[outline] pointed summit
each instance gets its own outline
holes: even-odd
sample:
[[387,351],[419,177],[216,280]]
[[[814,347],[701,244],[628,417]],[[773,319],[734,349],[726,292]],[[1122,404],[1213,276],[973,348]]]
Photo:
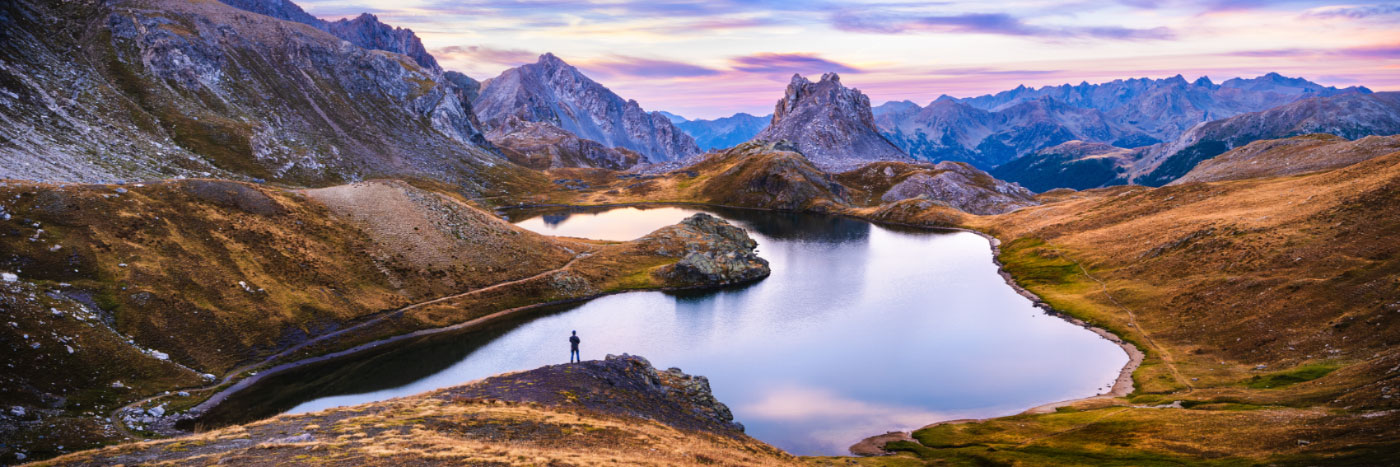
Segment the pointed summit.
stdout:
[[539,56],[536,64],[551,67],[568,67],[570,65],[549,51]]
[[755,139],[774,142],[784,140],[792,142],[803,155],[825,170],[846,170],[874,160],[909,160],[909,157],[879,134],[868,97],[858,90],[844,86],[836,73],[825,73],[816,84],[799,75],[794,75],[781,100],[777,102],[770,126],[758,134]]
[[[669,118],[661,114],[647,112],[634,100],[624,99],[551,53],[539,55],[537,62],[510,69],[487,82],[473,105],[491,141],[506,141],[512,133],[523,132],[511,141],[528,140],[522,136],[547,135],[554,137],[566,133],[601,144],[606,149],[624,149],[646,156],[643,161],[660,162],[675,160],[700,152],[693,138],[677,129]],[[558,130],[533,128],[535,123],[555,126]],[[634,158],[627,161],[613,161],[624,167],[638,161]]]

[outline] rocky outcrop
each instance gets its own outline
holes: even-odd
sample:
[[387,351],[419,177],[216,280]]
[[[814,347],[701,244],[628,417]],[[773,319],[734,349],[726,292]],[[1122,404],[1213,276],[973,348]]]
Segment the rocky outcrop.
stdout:
[[854,190],[862,191],[868,204],[889,204],[911,199],[924,199],[970,213],[983,215],[1000,213],[1038,204],[1035,200],[1033,193],[1017,184],[1002,181],[965,163],[957,162],[942,162],[937,164],[875,163],[850,172],[839,174],[836,179]]
[[767,261],[757,256],[755,252],[758,243],[750,237],[745,230],[708,214],[698,213],[684,220],[679,224],[661,229],[638,240],[645,248],[659,255],[681,258],[678,262],[658,268],[653,274],[671,287],[708,287],[748,282],[766,277],[771,273]]
[[668,117],[657,112],[645,112],[636,101],[625,100],[552,54],[545,54],[535,63],[511,69],[485,82],[474,104],[477,113],[492,140],[499,140],[534,123],[553,125],[580,138],[595,141],[607,147],[623,148],[643,155],[653,163],[677,160],[700,152],[693,138],[676,128]]
[[[360,47],[313,28],[216,3],[157,0],[150,2],[68,3],[60,13],[50,2],[6,2],[2,7],[8,20],[1,49],[0,81],[10,83],[0,95],[0,105],[8,109],[0,117],[0,178],[73,181],[108,181],[133,178],[209,177],[274,180],[303,185],[324,185],[373,177],[407,175],[435,178],[461,184],[467,192],[488,190],[490,184],[478,171],[505,161],[488,150],[470,106],[441,74],[402,56]],[[84,34],[71,31],[77,25],[93,28]],[[67,18],[57,23],[44,18]]]
[[515,131],[496,137],[494,143],[508,159],[520,165],[539,170],[570,167],[581,168],[600,168],[618,170],[626,169],[647,160],[644,156],[623,148],[610,148],[593,140],[583,139],[552,124],[535,122],[519,122],[514,125]]
[[1384,136],[1368,136],[1354,141],[1330,134],[1311,134],[1291,138],[1262,140],[1253,142],[1202,162],[1185,175],[1173,181],[1169,185],[1197,182],[1205,182],[1288,175],[1339,168],[1381,156],[1400,151],[1400,135]]
[[677,123],[677,127],[694,138],[700,149],[705,151],[730,148],[752,139],[767,126],[771,119],[771,115],[763,116],[755,116],[745,113],[738,113],[732,116],[709,120],[690,120]]
[[714,398],[707,377],[686,375],[678,367],[663,371],[655,368],[643,357],[625,354],[607,355],[604,359],[571,364],[551,365],[528,371],[491,377],[476,383],[443,391],[435,396],[455,400],[496,400],[578,408],[629,417],[651,419],[679,429],[703,431],[732,436],[743,432],[744,427],[736,421],[726,405]]
[[387,51],[406,55],[425,68],[440,72],[441,68],[436,61],[427,51],[420,40],[412,30],[390,26],[379,21],[377,17],[369,13],[364,13],[353,19],[342,19],[332,22],[327,22],[322,29],[353,44],[369,49]]
[[837,205],[849,202],[847,190],[830,175],[815,166],[812,161],[785,145],[749,142],[715,155],[691,168],[701,172],[718,172],[706,179],[699,195],[702,200],[716,204],[784,210],[804,210],[827,211]]
[[784,97],[777,103],[770,125],[753,138],[768,142],[788,141],[802,154],[823,170],[833,171],[847,170],[872,161],[883,160],[911,160],[906,154],[881,136],[875,125],[868,97],[857,89],[844,87],[836,73],[825,73],[816,84],[799,75],[794,75],[785,92]]
[[1309,98],[1260,112],[1244,114],[1203,124],[1188,131],[1175,140],[1143,149],[1136,159],[1129,173],[1134,183],[1151,186],[1161,186],[1183,176],[1203,161],[1258,140],[1284,138],[1315,133],[1327,133],[1350,139],[1373,135],[1387,135],[1400,134],[1400,92],[1347,93],[1331,97]]
[[943,96],[921,109],[911,103],[891,103],[877,115],[877,125],[890,140],[916,158],[931,161],[951,160],[968,162],[985,170],[1034,152],[1072,140],[1105,143],[1124,148],[1134,148],[1172,140],[1199,123],[1259,111],[1307,98],[1370,93],[1368,89],[1326,87],[1298,78],[1288,78],[1272,73],[1252,79],[1234,78],[1218,85],[1205,78],[1189,82],[1179,75],[1164,79],[1139,79],[1117,80],[1107,83],[1051,86],[1034,89],[1023,86],[996,94],[960,99]]

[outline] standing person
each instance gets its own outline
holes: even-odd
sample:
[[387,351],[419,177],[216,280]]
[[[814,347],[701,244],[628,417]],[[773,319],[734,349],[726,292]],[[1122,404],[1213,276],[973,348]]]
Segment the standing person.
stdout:
[[581,362],[581,359],[579,351],[579,345],[581,341],[577,335],[577,331],[575,330],[569,339],[571,349],[570,364],[576,361]]

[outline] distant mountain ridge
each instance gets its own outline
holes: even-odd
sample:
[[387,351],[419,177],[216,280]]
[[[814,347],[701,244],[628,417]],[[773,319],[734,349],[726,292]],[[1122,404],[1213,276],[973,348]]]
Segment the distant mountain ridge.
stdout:
[[1174,139],[1197,124],[1244,113],[1260,111],[1305,98],[1370,93],[1365,87],[1325,87],[1309,81],[1271,73],[1252,79],[1234,78],[1218,85],[1203,77],[1190,83],[1179,75],[1169,78],[1116,80],[1109,83],[1050,86],[1034,89],[1023,86],[1000,93],[961,99],[942,96],[923,108],[907,101],[886,103],[876,108],[877,124],[888,139],[916,158],[933,161],[944,160],[966,161],[985,170],[1045,148],[1076,140],[1104,143],[1131,149]]
[[747,113],[738,113],[731,116],[708,120],[699,119],[681,121],[675,125],[694,138],[698,146],[705,151],[730,148],[752,139],[768,125],[772,118],[771,114],[757,117]]
[[[1197,125],[1173,140],[1141,148],[1127,149],[1101,144],[1070,143],[1042,150],[997,167],[990,173],[1006,180],[1020,183],[1036,191],[1063,188],[1083,189],[1131,183],[1152,186],[1168,184],[1186,175],[1203,162],[1254,142],[1313,134],[1329,134],[1349,141],[1370,136],[1400,135],[1400,92],[1359,93],[1353,92],[1326,97],[1307,98],[1266,110],[1242,114]],[[1212,179],[1233,178],[1228,164],[1216,168]],[[1306,164],[1322,166],[1326,163],[1310,160]],[[1273,160],[1293,160],[1276,156]]]
[[675,161],[701,152],[693,138],[676,128],[669,117],[659,112],[646,112],[635,100],[625,100],[552,54],[546,53],[536,62],[507,70],[497,77],[485,81],[474,104],[477,114],[493,140],[499,140],[532,122],[554,125],[581,138],[598,142],[609,148],[621,148],[641,154],[650,162]]
[[857,89],[845,87],[836,73],[826,73],[815,83],[797,74],[793,75],[782,99],[778,101],[769,126],[755,136],[754,140],[772,142],[788,141],[802,154],[823,170],[836,171],[848,170],[873,161],[912,161],[909,156],[883,137],[876,128],[868,97]]
[[1188,173],[1201,162],[1258,140],[1284,138],[1316,133],[1332,134],[1350,140],[1367,136],[1400,134],[1400,92],[1380,92],[1376,93],[1353,93],[1305,99],[1262,111],[1243,114],[1202,124],[1184,133],[1174,141],[1143,149],[1135,157],[1134,165],[1129,175],[1134,183],[1152,186],[1164,185]]

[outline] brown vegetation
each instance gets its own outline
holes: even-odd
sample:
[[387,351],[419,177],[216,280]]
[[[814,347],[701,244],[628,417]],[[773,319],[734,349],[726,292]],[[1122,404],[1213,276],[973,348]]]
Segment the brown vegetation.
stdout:
[[[654,370],[643,359],[610,357],[606,360],[546,367],[526,372],[498,376],[461,386],[407,398],[305,414],[290,415],[175,439],[129,444],[74,454],[47,461],[40,465],[103,465],[116,463],[182,465],[238,464],[421,465],[582,465],[587,464],[666,465],[797,465],[795,458],[747,436],[725,422],[726,409],[707,400],[708,387],[679,372]],[[658,414],[648,418],[638,418],[637,413]]]
[[936,424],[913,433],[917,442],[894,442],[886,447],[925,460],[961,463],[1092,464],[1152,465],[1188,462],[1389,463],[1400,453],[1400,412],[1393,397],[1400,388],[1400,320],[1400,247],[1392,241],[1400,232],[1400,156],[1394,153],[1342,169],[1312,175],[1173,186],[1162,188],[1122,187],[1077,193],[1053,193],[1041,198],[1050,203],[994,217],[968,217],[966,223],[1005,240],[1000,258],[1017,281],[1061,311],[1118,334],[1146,352],[1146,361],[1134,374],[1137,390],[1127,398],[1085,400],[1046,414],[1031,414],[965,423]]
[[[46,435],[42,443],[6,446],[27,449],[30,457],[89,445],[115,436],[111,423],[99,418],[120,405],[160,391],[193,388],[209,373],[232,381],[261,366],[338,351],[390,336],[465,322],[505,310],[638,288],[678,288],[720,284],[766,276],[766,264],[755,258],[714,277],[667,274],[677,264],[718,257],[750,258],[753,250],[712,222],[686,224],[661,230],[638,241],[618,243],[555,239],[524,230],[479,210],[457,196],[424,190],[402,182],[373,182],[318,190],[294,191],[236,182],[192,180],[126,186],[5,184],[0,190],[10,221],[0,222],[1,270],[16,273],[20,280],[3,294],[34,319],[2,331],[15,353],[35,342],[48,356],[8,373],[0,390],[0,406],[49,407],[43,423],[0,425],[7,439]],[[54,437],[54,417],[72,416],[88,427],[70,436]],[[47,306],[56,310],[52,325],[41,319]],[[96,368],[91,374],[72,375],[69,368]],[[129,341],[125,350],[97,351]],[[90,316],[88,323],[75,323],[70,316]]]

